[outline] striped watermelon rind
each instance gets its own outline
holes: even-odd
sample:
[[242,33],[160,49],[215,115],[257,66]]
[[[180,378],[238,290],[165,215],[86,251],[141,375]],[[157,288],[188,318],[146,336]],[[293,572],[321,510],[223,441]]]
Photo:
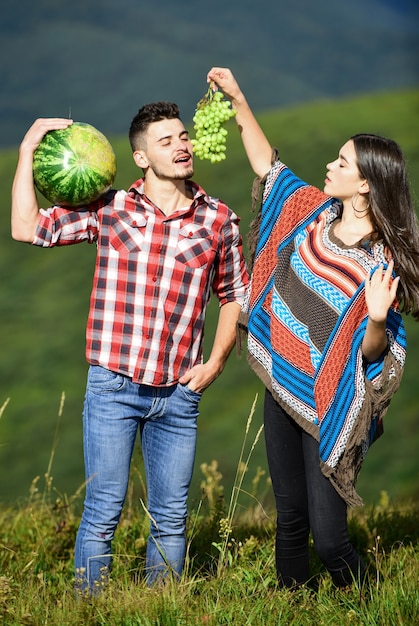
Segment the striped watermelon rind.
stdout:
[[116,158],[111,145],[105,136],[92,125],[81,122],[75,122],[66,129],[49,131],[45,136],[35,152],[33,160],[33,176],[35,185],[42,195],[54,204],[72,207],[81,207],[93,202],[110,189],[114,181],[116,173]]

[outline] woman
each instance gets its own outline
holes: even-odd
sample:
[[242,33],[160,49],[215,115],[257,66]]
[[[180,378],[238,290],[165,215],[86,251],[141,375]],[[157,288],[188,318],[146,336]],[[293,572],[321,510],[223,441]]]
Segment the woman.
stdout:
[[373,135],[356,135],[344,144],[335,160],[328,164],[323,192],[303,182],[282,163],[264,135],[230,69],[212,68],[206,77],[231,100],[249,162],[264,186],[261,210],[252,226],[248,245],[256,242],[251,285],[241,320],[248,333],[248,361],[266,387],[264,413],[266,448],[277,508],[276,561],[279,583],[291,588],[309,581],[308,538],[311,531],[317,553],[338,587],[365,580],[366,567],[350,542],[347,525],[347,506],[362,503],[353,486],[370,443],[380,435],[383,415],[400,383],[405,360],[405,334],[400,312],[419,317],[419,230],[408,187],[404,158],[396,142]]

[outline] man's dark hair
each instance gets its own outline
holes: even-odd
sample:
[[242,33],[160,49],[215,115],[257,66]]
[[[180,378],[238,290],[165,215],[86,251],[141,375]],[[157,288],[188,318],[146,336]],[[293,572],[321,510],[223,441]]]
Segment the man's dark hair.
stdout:
[[129,131],[129,139],[133,152],[139,149],[142,142],[142,138],[145,134],[149,125],[152,123],[160,121],[164,119],[180,119],[180,111],[178,106],[174,103],[164,101],[147,104],[141,108],[133,119]]

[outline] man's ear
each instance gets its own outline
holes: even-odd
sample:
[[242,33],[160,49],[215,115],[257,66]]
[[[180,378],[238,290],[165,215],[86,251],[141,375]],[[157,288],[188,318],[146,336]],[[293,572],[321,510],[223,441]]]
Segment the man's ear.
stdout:
[[133,154],[133,158],[136,165],[141,168],[144,169],[148,167],[148,161],[145,152],[142,150],[135,150]]

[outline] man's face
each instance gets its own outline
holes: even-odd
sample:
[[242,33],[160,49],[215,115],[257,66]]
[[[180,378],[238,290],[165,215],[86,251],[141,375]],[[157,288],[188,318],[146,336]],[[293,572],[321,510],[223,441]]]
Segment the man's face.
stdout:
[[180,119],[174,119],[166,119],[150,124],[147,130],[145,141],[145,148],[135,152],[134,157],[137,164],[145,170],[152,170],[157,178],[177,180],[184,180],[190,178],[193,174],[193,150],[191,141],[188,133]]

